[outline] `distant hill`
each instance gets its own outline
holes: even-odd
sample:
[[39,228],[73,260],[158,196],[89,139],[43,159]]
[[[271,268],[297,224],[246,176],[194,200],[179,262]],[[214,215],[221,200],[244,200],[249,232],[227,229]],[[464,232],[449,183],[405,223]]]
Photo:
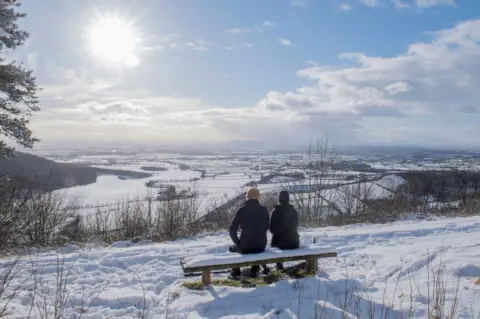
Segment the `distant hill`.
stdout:
[[15,157],[8,160],[0,160],[0,176],[9,175],[10,179],[18,182],[24,185],[35,186],[40,186],[47,187],[54,190],[58,189],[95,183],[97,179],[97,173],[95,169],[89,167],[66,163],[60,163],[35,155],[25,153],[17,152]]

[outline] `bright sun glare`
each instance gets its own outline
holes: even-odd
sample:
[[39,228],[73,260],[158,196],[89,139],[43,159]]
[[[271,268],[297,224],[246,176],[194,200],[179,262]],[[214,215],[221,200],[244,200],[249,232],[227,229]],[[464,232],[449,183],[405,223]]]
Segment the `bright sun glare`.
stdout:
[[138,36],[135,32],[133,24],[121,19],[120,17],[114,16],[98,18],[90,27],[88,31],[88,39],[91,52],[98,58],[104,62],[111,63],[115,65],[124,65],[131,67],[138,65],[139,61],[135,53],[139,40]]

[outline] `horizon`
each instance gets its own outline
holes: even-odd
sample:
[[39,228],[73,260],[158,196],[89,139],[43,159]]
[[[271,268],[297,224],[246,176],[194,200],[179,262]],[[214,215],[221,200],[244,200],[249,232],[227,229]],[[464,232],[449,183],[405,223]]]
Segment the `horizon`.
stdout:
[[[121,141],[113,142],[79,142],[74,145],[71,142],[65,141],[64,142],[44,143],[40,143],[32,149],[18,148],[17,151],[27,153],[34,153],[37,151],[43,151],[64,149],[68,150],[103,151],[110,152],[122,150],[123,151],[135,151],[153,153],[173,153],[178,152],[179,154],[194,153],[215,153],[230,152],[234,153],[253,152],[306,152],[310,146],[308,143],[298,143],[297,145],[289,147],[264,147],[251,143],[245,143],[248,145],[236,145],[232,146],[227,143],[208,143],[193,145],[189,143],[185,144],[178,143],[162,144],[157,142],[127,143]],[[410,144],[398,145],[333,145],[326,147],[331,152],[337,152],[352,154],[359,154],[368,151],[382,152],[386,153],[394,151],[400,151],[406,154],[411,154],[420,151],[431,152],[480,153],[480,147],[446,146],[426,146]],[[316,144],[312,141],[311,147],[314,149]]]
[[480,79],[480,2],[473,0],[376,0],[314,1],[302,0],[262,1],[185,1],[132,3],[124,0],[109,3],[94,1],[77,2],[24,0],[18,11],[28,13],[19,26],[31,34],[27,44],[8,54],[9,59],[22,61],[28,69],[32,69],[42,90],[39,95],[41,111],[34,114],[29,126],[41,141],[38,145],[72,143],[109,145],[117,143],[127,145],[156,144],[190,148],[228,146],[233,149],[254,148],[276,149],[301,148],[311,140],[326,137],[339,147],[415,147],[441,149],[479,149],[480,92],[475,88]]

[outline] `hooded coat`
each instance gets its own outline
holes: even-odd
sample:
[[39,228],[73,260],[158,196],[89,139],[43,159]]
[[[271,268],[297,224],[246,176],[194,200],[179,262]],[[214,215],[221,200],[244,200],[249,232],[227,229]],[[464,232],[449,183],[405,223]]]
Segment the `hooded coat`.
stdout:
[[283,249],[295,249],[299,247],[298,220],[298,214],[294,207],[289,202],[289,195],[286,191],[282,191],[279,198],[280,204],[275,206],[271,214],[271,217],[269,229],[272,234],[272,239],[271,246]]
[[[259,201],[255,199],[250,199],[245,202],[244,205],[239,208],[230,226],[230,236],[233,242],[240,247],[241,253],[258,253],[265,250],[267,243],[267,234],[269,227],[269,214],[267,208],[259,203]],[[237,232],[240,227],[241,231],[240,238],[238,237]]]

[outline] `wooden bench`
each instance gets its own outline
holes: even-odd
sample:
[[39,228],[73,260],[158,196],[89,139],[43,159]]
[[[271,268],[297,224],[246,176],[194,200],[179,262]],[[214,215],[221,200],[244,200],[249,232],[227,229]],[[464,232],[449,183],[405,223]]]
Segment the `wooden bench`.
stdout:
[[294,250],[281,250],[274,248],[268,248],[263,253],[255,254],[245,254],[245,255],[227,252],[215,254],[207,254],[198,256],[184,257],[180,259],[180,263],[185,274],[200,272],[202,273],[202,281],[205,286],[211,284],[211,271],[216,270],[230,269],[236,267],[245,267],[262,264],[271,264],[280,262],[297,261],[301,260],[306,262],[307,272],[312,273],[316,271],[318,267],[318,259],[322,258],[337,257],[337,252],[332,246],[324,246],[312,245],[298,248]]

